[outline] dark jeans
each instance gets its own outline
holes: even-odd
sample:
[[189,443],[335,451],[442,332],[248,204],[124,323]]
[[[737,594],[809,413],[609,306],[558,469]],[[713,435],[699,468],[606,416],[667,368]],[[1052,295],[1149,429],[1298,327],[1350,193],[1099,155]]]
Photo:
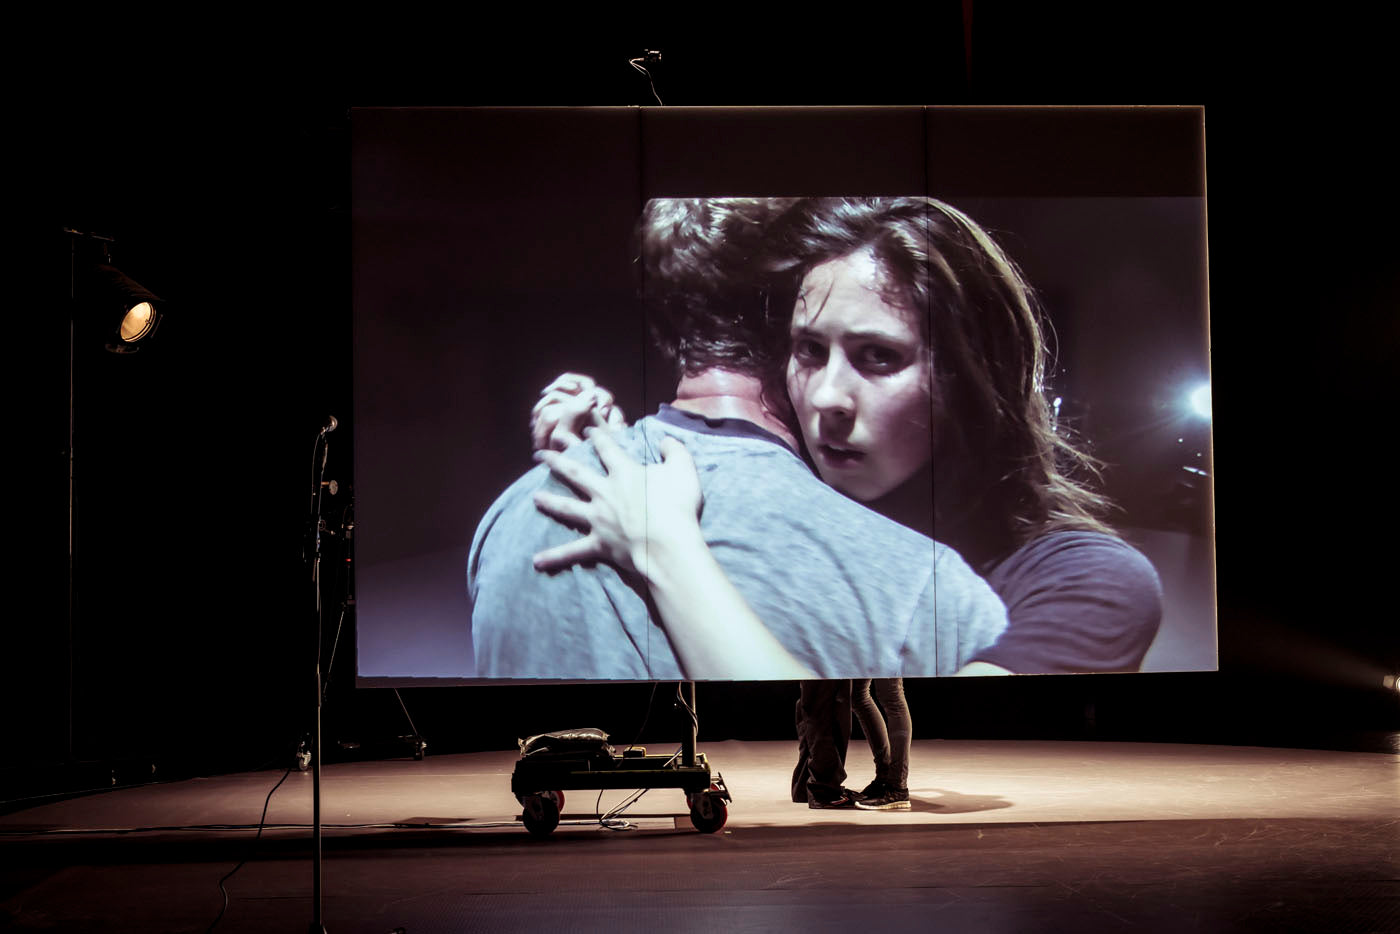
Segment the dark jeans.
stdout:
[[853,684],[853,710],[869,742],[876,769],[876,778],[896,788],[907,789],[908,765],[912,741],[912,721],[904,694],[902,678],[856,680]]
[[839,796],[846,777],[844,763],[851,732],[851,681],[847,680],[800,681],[800,694],[796,708],[796,721],[799,749],[799,758],[792,777],[792,799],[796,802],[807,802],[810,796],[829,799]]

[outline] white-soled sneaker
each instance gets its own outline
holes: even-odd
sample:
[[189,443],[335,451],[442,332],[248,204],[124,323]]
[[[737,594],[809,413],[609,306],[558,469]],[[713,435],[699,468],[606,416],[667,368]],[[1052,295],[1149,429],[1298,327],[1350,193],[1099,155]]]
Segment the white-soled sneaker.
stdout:
[[855,806],[860,809],[871,810],[910,810],[911,806],[907,789],[885,786],[879,795],[863,797],[855,802]]

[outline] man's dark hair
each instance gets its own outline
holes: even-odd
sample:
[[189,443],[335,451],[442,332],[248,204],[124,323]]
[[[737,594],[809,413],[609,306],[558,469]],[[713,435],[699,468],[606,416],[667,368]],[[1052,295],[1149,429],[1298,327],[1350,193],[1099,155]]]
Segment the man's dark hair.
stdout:
[[663,354],[676,365],[680,375],[693,376],[710,368],[723,368],[757,376],[783,370],[787,354],[786,322],[791,300],[782,278],[766,273],[763,248],[769,222],[795,200],[772,198],[700,198],[692,199],[653,199],[647,203],[637,228],[641,294],[647,307],[652,337]]

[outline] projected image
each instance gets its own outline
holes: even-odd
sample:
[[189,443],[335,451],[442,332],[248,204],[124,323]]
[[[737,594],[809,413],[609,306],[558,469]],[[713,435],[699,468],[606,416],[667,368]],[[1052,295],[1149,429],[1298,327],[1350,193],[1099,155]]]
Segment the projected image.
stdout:
[[[955,553],[911,529],[932,526],[934,406],[926,302],[891,277],[873,249],[895,217],[878,203],[853,224],[850,243],[804,247],[786,257],[779,246],[811,235],[855,204],[757,199],[652,200],[642,218],[638,241],[652,334],[679,374],[672,401],[633,428],[608,438],[606,416],[597,414],[601,435],[577,456],[552,457],[493,506],[478,531],[471,557],[472,629],[480,674],[543,677],[748,679],[952,674],[993,643],[1006,626],[1002,601]],[[858,505],[887,499],[912,512],[908,526]],[[911,201],[897,209],[920,224],[929,202]],[[534,648],[547,638],[561,647],[557,658],[540,658]],[[570,410],[565,384],[552,408]],[[818,471],[801,461],[801,437]],[[589,533],[579,541],[566,525]]]
[[[1178,197],[771,197],[611,198],[606,187],[569,200],[545,240],[576,239],[562,270],[542,264],[523,223],[495,247],[482,235],[525,198],[378,192],[357,204],[357,438],[359,674],[362,683],[492,680],[752,680],[1214,669],[1203,199]],[[451,242],[480,244],[490,256],[445,261]],[[431,167],[445,179],[451,162],[437,155]]]

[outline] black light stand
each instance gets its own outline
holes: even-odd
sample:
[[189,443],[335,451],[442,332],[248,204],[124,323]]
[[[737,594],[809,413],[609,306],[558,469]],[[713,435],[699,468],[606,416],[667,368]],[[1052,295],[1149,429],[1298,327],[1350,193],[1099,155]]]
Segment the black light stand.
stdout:
[[332,415],[320,430],[313,446],[313,482],[307,555],[315,598],[314,606],[315,624],[314,711],[311,756],[313,784],[313,918],[309,928],[312,934],[324,934],[322,897],[321,757],[321,713],[323,698],[321,671],[322,607],[320,576],[322,521],[321,510],[324,472],[328,455],[327,435],[337,427],[339,422]]
[[[354,501],[350,492],[348,504],[344,506],[337,521],[321,516],[316,524],[322,535],[341,537],[344,563],[337,562],[343,576],[338,582],[334,580],[328,582],[333,589],[339,589],[341,594],[338,610],[338,616],[328,653],[323,655],[324,662],[321,680],[321,704],[324,712],[334,678],[334,665],[348,615],[353,612],[356,602],[354,591],[353,560]],[[406,745],[414,760],[420,761],[425,758],[428,743],[418,729],[398,689],[393,687],[392,691],[411,733],[397,737],[400,744]],[[297,754],[297,767],[305,772],[310,766],[311,754],[307,749],[308,736],[304,736]],[[320,480],[320,489],[334,496],[343,490],[335,480]],[[342,748],[359,749],[360,743],[342,743]],[[325,628],[324,603],[321,610],[322,632]],[[322,588],[321,592],[323,601],[326,592]],[[313,550],[309,544],[308,555]]]
[[65,729],[64,760],[66,767],[77,761],[74,748],[75,642],[75,586],[76,447],[78,390],[77,369],[80,338],[101,336],[108,351],[119,354],[132,354],[149,344],[162,317],[163,300],[110,265],[114,238],[62,226],[61,232],[68,242],[68,375],[67,482],[67,558],[66,579],[67,611],[65,653],[66,724]]

